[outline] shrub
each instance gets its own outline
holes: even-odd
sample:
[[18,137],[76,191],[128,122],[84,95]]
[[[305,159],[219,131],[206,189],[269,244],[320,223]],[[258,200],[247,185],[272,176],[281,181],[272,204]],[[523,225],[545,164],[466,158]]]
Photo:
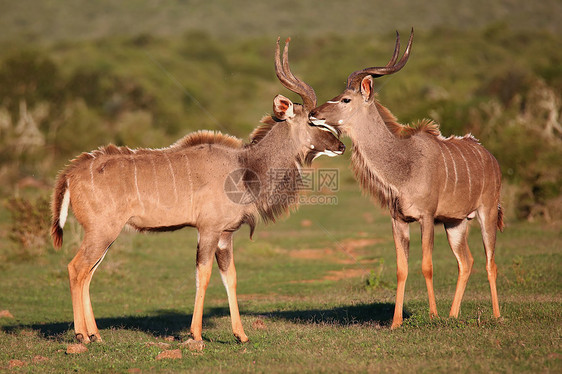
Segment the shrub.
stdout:
[[5,205],[11,214],[12,218],[8,236],[11,241],[15,243],[18,249],[18,255],[25,258],[29,258],[39,256],[44,254],[47,248],[49,240],[50,214],[50,207],[49,200],[44,197],[40,197],[33,201],[19,197],[15,197],[7,200]]

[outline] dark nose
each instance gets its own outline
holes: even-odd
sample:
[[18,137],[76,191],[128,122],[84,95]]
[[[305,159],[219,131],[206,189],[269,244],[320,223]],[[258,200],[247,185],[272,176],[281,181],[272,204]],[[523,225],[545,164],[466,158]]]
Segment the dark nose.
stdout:
[[340,151],[343,153],[344,152],[346,148],[344,144],[340,142],[339,148],[339,152]]

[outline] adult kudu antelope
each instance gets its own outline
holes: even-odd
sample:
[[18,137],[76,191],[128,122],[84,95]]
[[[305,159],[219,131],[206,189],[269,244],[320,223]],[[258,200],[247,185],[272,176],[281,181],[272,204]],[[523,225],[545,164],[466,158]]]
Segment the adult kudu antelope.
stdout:
[[[263,124],[250,135],[251,143],[244,145],[239,139],[216,132],[201,131],[187,135],[168,148],[158,149],[132,149],[110,145],[77,157],[57,177],[52,203],[52,235],[54,247],[61,248],[63,229],[69,206],[84,229],[84,237],[77,253],[68,266],[74,317],[74,326],[77,339],[85,343],[101,340],[90,301],[89,287],[94,273],[123,227],[127,225],[139,231],[171,231],[187,226],[196,227],[198,231],[196,266],[196,295],[191,327],[193,339],[202,341],[202,324],[203,304],[215,255],[228,297],[233,333],[240,342],[248,341],[240,319],[236,291],[236,274],[233,256],[232,234],[243,224],[249,224],[252,236],[258,216],[270,222],[294,203],[298,188],[290,179],[299,175],[298,169],[323,153],[332,156],[343,153],[345,147],[326,127],[309,125],[308,114],[316,105],[316,97],[313,89],[291,73],[288,60],[288,39],[285,45],[283,63],[280,62],[279,39],[275,55],[276,74],[284,86],[302,97],[304,105],[295,104],[279,94],[273,101],[274,116],[262,118]],[[274,170],[277,178],[272,178],[267,174]]]
[[386,66],[368,68],[354,72],[347,78],[347,87],[343,93],[315,109],[310,114],[313,123],[331,127],[349,136],[353,142],[352,168],[363,189],[390,209],[397,260],[397,292],[392,328],[400,327],[402,319],[405,284],[408,273],[409,237],[409,223],[415,221],[420,222],[422,241],[422,271],[426,282],[431,316],[438,316],[434,295],[432,255],[435,223],[443,223],[450,246],[457,260],[459,272],[455,294],[449,316],[457,317],[465,288],[474,262],[467,243],[468,221],[477,216],[480,223],[486,257],[486,268],[491,291],[494,317],[500,316],[496,287],[497,268],[494,259],[496,228],[503,230],[502,210],[500,204],[501,173],[496,159],[471,135],[444,138],[435,123],[429,120],[423,120],[412,126],[400,125],[391,113],[376,100],[373,78],[394,73],[403,68],[409,58],[413,37],[413,28],[403,58],[398,61],[400,44],[398,32],[393,56]]

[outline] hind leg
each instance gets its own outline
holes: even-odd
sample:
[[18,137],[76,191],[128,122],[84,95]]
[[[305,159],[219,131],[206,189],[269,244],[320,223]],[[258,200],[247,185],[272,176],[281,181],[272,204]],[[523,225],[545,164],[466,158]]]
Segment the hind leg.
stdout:
[[94,316],[90,298],[90,294],[89,290],[91,281],[94,273],[103,260],[112,243],[107,246],[107,247],[100,259],[96,263],[91,270],[86,278],[82,291],[83,297],[84,313],[88,335],[91,342],[95,341],[100,342],[102,341]]
[[75,336],[78,341],[86,343],[90,342],[87,330],[84,312],[84,308],[82,288],[84,278],[87,273],[87,262],[84,258],[85,248],[84,241],[78,252],[68,266],[69,277],[74,319],[74,324]]
[[468,220],[466,219],[460,222],[454,223],[448,223],[444,224],[448,240],[451,248],[457,260],[458,266],[458,277],[455,294],[450,312],[450,317],[457,317],[460,311],[460,307],[465,289],[472,270],[473,262],[473,258],[469,249],[467,240],[468,232]]
[[494,257],[495,253],[496,236],[497,232],[498,211],[496,205],[490,209],[483,209],[477,211],[478,218],[480,223],[482,236],[486,257],[486,269],[491,292],[493,310],[493,314],[496,318],[500,317],[500,311],[496,285],[497,275],[497,268]]
[[106,235],[101,235],[98,233],[86,232],[78,252],[68,266],[69,276],[74,318],[74,325],[76,337],[80,342],[88,343],[93,340],[101,340],[95,321],[91,304],[89,292],[89,286],[94,272],[101,261],[114,238],[104,240],[103,237],[109,237]]

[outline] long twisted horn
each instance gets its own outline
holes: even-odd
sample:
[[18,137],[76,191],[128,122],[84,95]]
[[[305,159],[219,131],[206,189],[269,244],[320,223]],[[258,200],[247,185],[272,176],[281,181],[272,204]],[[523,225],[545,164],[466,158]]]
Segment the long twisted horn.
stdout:
[[317,101],[316,94],[312,87],[293,75],[289,67],[288,48],[290,42],[290,38],[287,38],[285,43],[283,55],[283,62],[281,62],[280,55],[280,49],[279,42],[280,38],[278,37],[275,56],[275,66],[276,74],[281,83],[288,89],[298,94],[302,99],[304,108],[309,111],[316,107]]
[[397,33],[395,48],[392,58],[386,66],[382,67],[371,67],[356,71],[349,75],[347,82],[347,89],[356,89],[361,81],[366,75],[370,75],[374,77],[378,77],[395,73],[404,67],[409,57],[414,34],[414,30],[412,28],[409,40],[403,56],[396,64],[396,61],[399,55],[400,45],[400,40],[399,33]]

